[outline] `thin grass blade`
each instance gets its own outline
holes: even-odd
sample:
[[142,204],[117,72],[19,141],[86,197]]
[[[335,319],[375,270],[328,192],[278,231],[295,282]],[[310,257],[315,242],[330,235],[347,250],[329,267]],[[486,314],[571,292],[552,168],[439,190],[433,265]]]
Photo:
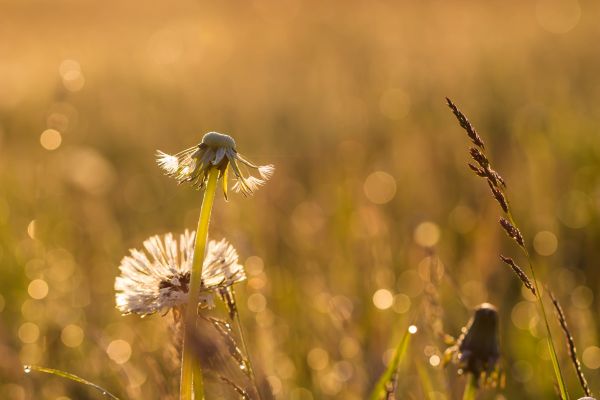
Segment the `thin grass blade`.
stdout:
[[27,373],[34,371],[45,373],[68,379],[81,384],[89,386],[99,391],[104,396],[111,399],[116,400],[120,400],[119,398],[102,387],[87,380],[75,375],[68,372],[50,368],[28,365],[24,366],[24,371]]
[[370,397],[370,400],[377,400],[386,399],[390,391],[389,385],[392,385],[398,372],[399,367],[406,354],[409,345],[411,334],[409,330],[407,329],[404,334],[395,351],[393,358],[377,383]]

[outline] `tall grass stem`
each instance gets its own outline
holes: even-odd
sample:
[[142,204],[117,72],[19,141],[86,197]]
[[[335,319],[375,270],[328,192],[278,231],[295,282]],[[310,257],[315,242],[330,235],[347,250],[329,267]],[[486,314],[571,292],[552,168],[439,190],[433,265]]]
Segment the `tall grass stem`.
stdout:
[[[560,393],[561,399],[568,400],[570,399],[559,362],[550,326],[544,304],[543,303],[542,293],[540,290],[538,282],[535,273],[535,269],[529,252],[523,245],[521,248],[527,259],[529,268],[535,291],[535,295],[543,317],[547,334],[546,338],[553,368],[558,387]],[[508,217],[513,226],[517,226],[509,207],[507,214]]]
[[[235,320],[238,330],[242,346],[243,351],[244,351],[247,363],[248,371],[258,398],[261,399],[260,393],[257,382],[255,373],[250,355],[246,341],[240,315],[238,310],[236,308],[235,315]],[[232,296],[236,297],[235,294],[232,287]]]
[[400,366],[406,355],[408,348],[409,348],[410,338],[416,331],[410,331],[412,324],[404,333],[395,350],[393,358],[380,378],[370,396],[370,400],[378,400],[391,398],[395,395],[396,387],[395,383],[397,380]]
[[201,368],[199,361],[194,356],[188,340],[188,335],[194,330],[197,316],[197,304],[201,288],[202,269],[203,265],[208,237],[208,229],[217,186],[218,176],[219,170],[213,167],[210,171],[202,203],[200,215],[196,232],[194,252],[191,272],[188,304],[186,308],[185,317],[185,330],[182,359],[180,389],[180,400],[203,400],[203,384]]

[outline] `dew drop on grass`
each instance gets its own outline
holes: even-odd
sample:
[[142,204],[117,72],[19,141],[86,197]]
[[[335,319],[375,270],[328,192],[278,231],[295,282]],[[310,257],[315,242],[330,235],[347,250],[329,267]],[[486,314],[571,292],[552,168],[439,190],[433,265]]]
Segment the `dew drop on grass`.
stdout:
[[24,372],[28,374],[29,373],[30,373],[32,368],[31,367],[30,365],[25,365],[23,368]]

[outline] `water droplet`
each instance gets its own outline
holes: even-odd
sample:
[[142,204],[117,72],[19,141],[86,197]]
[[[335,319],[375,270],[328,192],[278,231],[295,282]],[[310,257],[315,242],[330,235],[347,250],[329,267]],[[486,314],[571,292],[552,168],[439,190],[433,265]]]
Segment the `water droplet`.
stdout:
[[25,365],[23,368],[24,372],[26,373],[30,373],[32,369],[30,365]]
[[245,370],[246,369],[246,365],[244,364],[240,364],[240,368],[241,370]]

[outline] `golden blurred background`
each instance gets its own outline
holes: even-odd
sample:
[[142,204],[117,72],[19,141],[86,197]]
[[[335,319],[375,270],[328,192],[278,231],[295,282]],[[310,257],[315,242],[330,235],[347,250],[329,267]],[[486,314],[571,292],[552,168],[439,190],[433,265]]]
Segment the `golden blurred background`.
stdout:
[[[213,215],[211,238],[226,237],[237,248],[250,280],[239,286],[240,308],[258,374],[271,388],[265,399],[366,399],[400,337],[426,300],[429,264],[437,265],[443,329],[456,337],[476,304],[489,300],[500,309],[502,362],[507,388],[483,394],[486,399],[554,398],[552,373],[535,304],[509,269],[498,258],[499,251],[524,263],[496,223],[500,213],[486,186],[465,167],[467,139],[445,104],[444,95],[453,99],[479,130],[508,186],[515,214],[535,256],[542,280],[550,284],[563,304],[591,387],[600,391],[599,303],[600,175],[600,54],[598,50],[600,4],[589,0],[483,1],[334,1],[266,0],[209,2],[177,0],[167,2],[64,0],[1,0],[0,9],[0,399],[99,399],[90,389],[50,376],[24,375],[21,365],[30,363],[71,371],[128,399],[177,398],[177,364],[167,349],[169,317],[120,316],[115,308],[113,286],[120,259],[150,235],[195,228],[201,194],[162,175],[153,158],[156,148],[172,153],[198,143],[205,131],[232,134],[241,153],[259,164],[275,163],[276,176],[251,199],[233,194],[228,204],[219,195]],[[444,345],[422,321],[418,331],[399,381],[400,399],[454,399],[460,394],[462,382],[454,367],[440,367]],[[554,323],[562,365],[573,397],[581,392],[559,329]],[[423,372],[430,378],[430,388],[423,384]]]

